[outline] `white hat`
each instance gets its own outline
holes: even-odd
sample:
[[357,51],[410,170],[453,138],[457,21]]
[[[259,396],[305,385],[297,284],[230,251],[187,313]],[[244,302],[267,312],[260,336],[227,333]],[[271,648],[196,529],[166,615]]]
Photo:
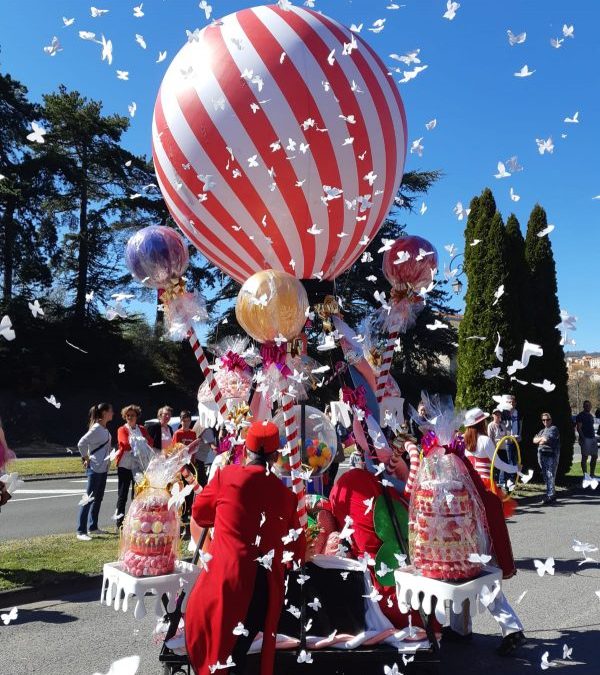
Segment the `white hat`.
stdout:
[[486,419],[489,418],[489,413],[483,411],[477,407],[469,410],[465,413],[464,426],[469,427],[474,426]]

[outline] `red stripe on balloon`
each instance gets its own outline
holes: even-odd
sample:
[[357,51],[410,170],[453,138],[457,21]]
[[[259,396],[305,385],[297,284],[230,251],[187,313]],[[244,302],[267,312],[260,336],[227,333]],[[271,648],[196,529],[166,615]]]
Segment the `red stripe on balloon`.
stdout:
[[[397,188],[395,184],[397,169],[397,146],[392,115],[385,95],[378,81],[358,49],[353,54],[355,63],[369,91],[377,111],[383,136],[386,154],[385,179],[385,186],[380,209],[371,232],[376,232],[386,216],[388,209],[388,204],[391,200]],[[317,20],[330,29],[342,44],[346,37],[341,29],[335,24],[324,16],[307,9]],[[352,258],[350,264],[354,263],[364,248],[360,247],[356,253],[352,254],[349,246],[349,254]],[[336,268],[336,274],[341,272],[344,266],[339,264]],[[357,39],[362,46],[367,43],[357,35]],[[374,58],[378,63],[379,59],[375,54]],[[361,237],[354,237],[352,243]],[[406,143],[403,151],[406,153]]]
[[[167,195],[188,218],[195,218],[195,215],[181,199],[177,193],[172,187],[153,151],[154,158],[155,170],[158,178],[162,185],[163,192]],[[186,223],[181,220],[176,213],[174,213],[166,201],[167,207],[172,217],[178,226],[196,247],[203,253],[208,247],[200,241],[195,231]],[[210,249],[211,256],[211,260],[224,271],[235,279],[241,279],[240,272],[232,268],[230,260],[226,258],[224,259],[214,253],[213,249]]]
[[[224,169],[224,159],[218,156],[218,145],[225,151],[228,143],[221,134],[195,90],[190,88],[178,94],[177,99],[182,112],[192,132],[206,154],[237,198],[244,206],[260,230],[272,239],[272,247],[282,266],[286,265],[291,256],[284,237],[277,227],[267,229],[261,224],[265,214],[269,224],[276,223],[274,218],[240,161],[236,158],[241,175],[237,179]],[[238,88],[242,83],[249,90],[248,85],[242,81],[240,73],[221,37],[221,32],[216,30],[207,30],[204,34],[204,39],[211,48],[211,58],[214,64],[213,72],[229,104],[240,119],[240,112],[234,104],[234,96],[240,94],[234,90],[233,82]],[[271,267],[262,254],[257,260],[259,269]],[[243,125],[248,135],[252,137],[251,127]],[[203,138],[211,139],[209,143],[203,143]],[[231,75],[234,71],[238,73],[239,78]]]
[[[221,31],[206,31],[205,40],[210,47],[214,75],[229,104],[240,122],[265,165],[264,171],[271,167],[275,168],[275,175],[273,179],[292,217],[295,227],[299,223],[310,222],[310,209],[303,192],[296,187],[298,176],[284,151],[271,152],[270,144],[278,140],[278,136],[268,116],[263,109],[249,84],[242,79],[242,74],[227,47]],[[270,213],[267,232],[270,236],[275,228],[276,235],[273,239],[273,247],[282,269],[287,270],[292,255],[286,241],[285,232],[285,223],[278,223]],[[254,16],[250,10],[240,13],[237,17],[242,29],[255,49],[260,53],[255,42],[254,35],[250,36],[243,25],[242,16]],[[302,246],[305,258],[314,259],[314,250],[311,250],[311,242]],[[252,112],[251,104],[260,106],[256,113]],[[304,233],[298,232],[301,242]],[[312,267],[307,275],[311,277]],[[282,52],[280,46],[277,56]],[[245,177],[250,175],[247,171]]]
[[[238,16],[238,20],[263,62],[274,62],[278,64],[278,72],[269,71],[291,109],[300,127],[307,118],[312,117],[320,128],[325,128],[325,123],[319,108],[306,83],[294,64],[291,58],[286,58],[281,65],[278,59],[283,49],[275,37],[256,15],[250,12]],[[342,188],[342,183],[336,156],[329,134],[317,132],[308,139],[311,145],[312,155],[322,184]],[[341,198],[329,202],[328,246],[325,261],[329,260],[334,256],[340,240],[336,235],[342,231],[344,215],[344,205]],[[309,278],[317,271],[313,269],[315,249],[318,242],[304,232],[299,232],[306,249],[303,278]],[[293,12],[281,12],[274,5],[266,8],[277,14],[289,14],[294,17]],[[298,32],[299,25],[294,26],[286,20],[290,17],[282,16],[294,31]],[[300,20],[304,27],[303,36],[308,24]],[[291,189],[294,185],[287,185],[287,190]]]
[[[345,197],[352,199],[356,196],[368,193],[371,189],[361,177],[373,169],[372,160],[372,149],[370,143],[368,130],[358,98],[351,90],[349,79],[341,65],[336,59],[333,66],[329,66],[324,74],[331,87],[332,91],[345,115],[354,114],[356,122],[351,128],[346,122],[347,134],[355,138],[354,146],[367,151],[367,162],[360,162],[357,156],[360,152],[353,151],[357,176],[356,195],[348,193],[345,185]],[[270,9],[277,14],[293,29],[306,45],[317,62],[325,64],[331,50],[313,26],[298,14],[272,6]],[[352,236],[344,254],[340,259],[336,259],[336,254],[342,244],[337,234],[342,232],[345,218],[343,198],[330,202],[330,207],[336,204],[342,213],[330,213],[330,223],[333,218],[338,218],[336,232],[330,225],[329,234],[329,247],[326,261],[330,261],[330,265],[324,277],[333,278],[337,275],[332,273],[347,259],[347,254],[352,252],[360,238],[360,231],[353,227]],[[337,156],[330,143],[333,158]],[[340,183],[330,185],[341,187]]]
[[405,155],[408,141],[408,130],[406,113],[400,93],[393,79],[389,76],[385,65],[370,45],[365,40],[360,40],[370,54],[377,67],[381,70],[382,74],[390,84],[390,88],[396,100],[401,116],[404,139]]
[[[162,89],[157,99],[154,113],[157,129],[160,134],[160,140],[167,155],[174,166],[186,164],[190,161],[180,148],[167,123],[162,105]],[[209,193],[208,199],[202,205],[224,229],[236,221],[227,211],[218,199]],[[218,234],[205,225],[205,236],[225,257],[229,257],[243,270],[248,270],[248,277],[253,273],[252,268],[232,251],[226,248]],[[189,170],[178,174],[190,191],[194,194],[200,194],[203,190],[203,184],[198,178],[195,171]],[[255,243],[250,240],[244,245],[249,256],[253,258],[259,269],[264,267],[264,257]],[[194,221],[195,227],[202,226],[201,217],[190,209],[177,194],[173,201],[184,205],[185,210],[190,214],[190,219]],[[235,278],[239,280],[239,275],[235,275]],[[209,254],[213,255],[212,248]]]

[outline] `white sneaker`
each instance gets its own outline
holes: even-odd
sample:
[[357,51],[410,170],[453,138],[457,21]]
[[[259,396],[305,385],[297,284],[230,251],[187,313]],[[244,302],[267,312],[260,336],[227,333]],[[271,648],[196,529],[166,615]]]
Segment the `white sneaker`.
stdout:
[[82,534],[78,533],[77,536],[77,540],[84,541],[91,541],[91,537],[90,536],[86,534]]
[[92,530],[88,530],[88,535],[104,535],[109,533],[101,529],[94,529]]

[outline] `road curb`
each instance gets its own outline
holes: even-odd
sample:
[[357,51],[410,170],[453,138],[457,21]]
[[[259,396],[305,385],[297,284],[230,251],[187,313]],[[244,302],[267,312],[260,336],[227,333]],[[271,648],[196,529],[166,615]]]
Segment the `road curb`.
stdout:
[[82,576],[78,578],[51,583],[38,588],[29,586],[2,591],[0,591],[0,608],[9,608],[15,606],[19,606],[50,599],[60,599],[62,596],[75,594],[79,592],[90,590],[97,588],[99,595],[101,590],[103,574]]
[[[39,476],[35,476],[25,477],[21,478],[27,483],[32,482],[54,480],[65,479],[69,479],[86,478],[86,473],[74,473],[72,474],[54,474]],[[113,477],[117,476],[117,472],[108,472],[108,476]]]

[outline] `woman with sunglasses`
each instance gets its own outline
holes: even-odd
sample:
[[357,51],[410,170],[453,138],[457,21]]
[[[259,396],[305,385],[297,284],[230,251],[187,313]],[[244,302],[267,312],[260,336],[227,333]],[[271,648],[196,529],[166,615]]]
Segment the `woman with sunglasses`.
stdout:
[[118,452],[115,459],[117,467],[118,485],[118,496],[116,508],[116,516],[117,529],[121,527],[124,519],[128,493],[131,486],[133,500],[134,472],[142,469],[132,451],[132,441],[134,445],[138,439],[143,439],[152,447],[152,439],[143,425],[137,424],[141,414],[141,407],[131,404],[124,407],[121,411],[121,415],[125,423],[118,428],[117,436],[118,440]]
[[558,428],[552,424],[552,419],[549,413],[543,413],[541,418],[544,426],[533,439],[533,443],[538,445],[538,462],[542,472],[546,485],[547,494],[543,501],[543,504],[550,504],[556,501],[555,486],[555,479],[560,453],[560,436]]

